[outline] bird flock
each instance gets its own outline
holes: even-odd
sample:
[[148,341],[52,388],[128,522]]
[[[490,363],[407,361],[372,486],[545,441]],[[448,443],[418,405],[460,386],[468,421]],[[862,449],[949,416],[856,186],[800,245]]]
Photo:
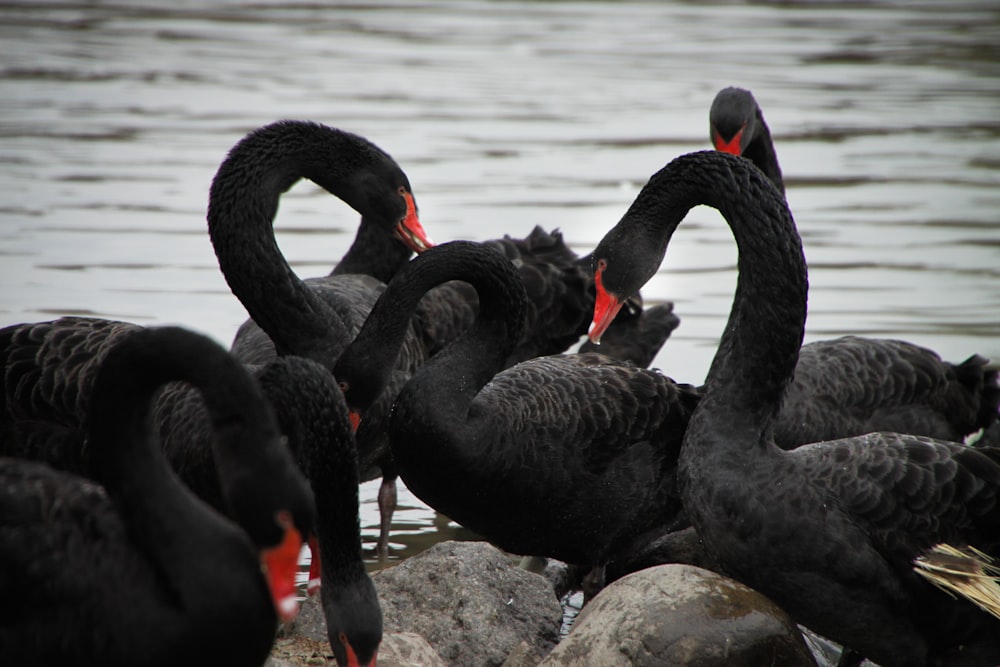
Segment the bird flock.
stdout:
[[[237,142],[222,161],[209,190],[208,231],[223,276],[249,315],[228,349],[188,329],[70,316],[0,328],[0,660],[5,664],[262,665],[269,655],[277,626],[297,611],[295,575],[302,545],[312,550],[309,593],[318,591],[337,665],[375,665],[382,636],[382,610],[363,560],[358,509],[358,483],[381,476],[378,555],[386,557],[398,478],[426,504],[512,554],[558,559],[580,567],[586,601],[613,579],[675,555],[656,546],[685,535],[698,560],[766,594],[801,624],[844,646],[840,666],[1000,665],[1000,584],[990,576],[990,556],[1000,555],[1000,382],[997,368],[975,353],[956,364],[907,341],[850,336],[803,345],[808,289],[807,268],[769,129],[750,91],[726,87],[709,110],[711,149],[679,156],[655,173],[590,255],[577,256],[558,232],[535,228],[526,238],[432,243],[420,220],[414,190],[394,158],[361,136],[314,122],[283,120],[255,129]],[[680,322],[670,303],[646,306],[639,291],[659,268],[675,230],[697,204],[719,209],[740,251],[731,315],[704,384],[686,384],[648,366]],[[299,279],[279,252],[272,226],[281,195],[301,178],[311,180],[361,214],[357,237],[327,276]]]

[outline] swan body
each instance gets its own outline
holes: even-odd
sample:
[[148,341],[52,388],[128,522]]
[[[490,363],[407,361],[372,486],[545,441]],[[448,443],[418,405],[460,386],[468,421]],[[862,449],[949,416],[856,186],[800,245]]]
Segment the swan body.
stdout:
[[761,108],[749,90],[736,87],[728,87],[718,92],[710,108],[710,138],[715,149],[724,152],[745,157],[757,165],[782,193],[785,194],[785,185],[769,128],[765,121]]
[[[211,187],[208,217],[209,231],[223,274],[252,317],[240,327],[232,346],[233,353],[246,363],[263,364],[278,354],[296,354],[332,367],[360,328],[387,280],[405,265],[412,250],[424,251],[430,244],[419,223],[409,181],[393,159],[362,137],[314,123],[284,121],[254,130],[234,146],[220,166]],[[530,295],[530,325],[506,363],[564,350],[584,334],[593,299],[592,277],[559,234],[536,229],[522,241],[508,237],[490,242],[514,263]],[[386,554],[389,524],[395,502],[394,469],[388,446],[386,416],[400,386],[433,354],[462,332],[476,318],[476,292],[456,282],[428,293],[420,305],[399,349],[393,379],[386,383],[384,395],[369,405],[357,435],[360,462],[365,478],[374,476],[370,469],[379,468],[384,480],[378,499],[383,518],[379,542],[379,553]],[[281,193],[299,178],[309,178],[359,211],[363,217],[354,244],[329,276],[300,280],[288,265],[274,241],[273,220]],[[663,334],[656,345],[656,334],[633,338],[655,348],[650,359],[669,333],[669,318],[658,315],[649,328]]]
[[[303,281],[291,269],[277,245],[272,226],[281,195],[297,181],[306,177],[362,214],[358,239],[385,239],[378,244],[388,268],[378,268],[386,274],[411,254],[431,246],[418,217],[413,191],[404,172],[390,156],[364,137],[316,123],[292,120],[275,122],[252,131],[233,146],[217,171],[209,191],[208,230],[222,272],[235,295],[247,309],[253,322],[243,324],[233,344],[234,353],[246,363],[259,363],[279,354],[296,354],[330,366],[353,336],[351,316],[363,318],[371,303],[357,302],[380,290],[381,280],[340,274]],[[361,245],[349,258],[346,268],[361,261]],[[255,336],[251,344],[241,339],[260,327],[265,336]]]
[[[94,481],[23,459],[0,458],[0,642],[5,664],[44,665],[60,663],[118,665],[168,665],[262,665],[272,644],[277,618],[256,550],[244,531],[199,501],[174,475],[156,443],[149,422],[154,393],[172,379],[193,382],[205,394],[216,437],[250,452],[280,438],[270,410],[253,380],[220,346],[201,336],[179,328],[140,330],[123,338],[98,364],[87,411],[86,436],[92,459]],[[268,484],[268,469],[246,470],[252,482],[263,487]],[[283,513],[272,517],[275,532],[291,518]],[[294,569],[286,574],[294,586]]]
[[459,279],[471,284],[478,294],[479,312],[471,327],[425,363],[399,392],[390,417],[389,433],[394,461],[407,487],[426,503],[506,550],[521,554],[547,556],[600,569],[619,544],[668,523],[677,510],[672,459],[691,408],[686,392],[662,374],[595,354],[557,355],[529,359],[505,370],[505,363],[520,339],[525,318],[526,298],[524,286],[512,264],[490,247],[466,242],[451,242],[426,251],[396,275],[333,372],[345,388],[349,406],[363,406],[377,396],[391,369],[390,362],[408,321],[424,292],[445,281]]
[[[988,367],[985,359],[974,354],[959,365],[943,361],[936,352],[904,341],[847,336],[838,339],[813,342],[802,347],[793,382],[775,424],[775,441],[786,450],[805,443],[883,430],[904,432],[960,442],[995,423],[1000,415],[1000,386],[997,369]],[[785,188],[774,144],[760,106],[748,89],[729,87],[719,91],[710,108],[710,134],[715,150],[743,156],[755,164],[783,194]]]
[[708,550],[729,573],[774,599],[801,623],[884,666],[941,664],[994,665],[1000,658],[1000,621],[967,601],[943,593],[915,573],[913,562],[939,543],[970,545],[995,554],[1000,542],[1000,452],[912,435],[880,433],[811,444],[787,452],[774,444],[771,425],[795,372],[806,316],[807,275],[800,239],[784,199],[762,173],[743,160],[714,151],[678,157],[650,179],[619,223],[609,231],[594,252],[599,292],[591,336],[599,337],[606,312],[645,283],[662,260],[671,235],[691,206],[706,204],[718,208],[731,227],[739,249],[739,279],[730,317],[707,378],[703,395],[689,423],[678,462],[679,483],[685,511]]
[[[129,323],[95,318],[67,317],[52,321],[20,324],[0,329],[0,370],[3,374],[2,409],[0,416],[0,455],[32,459],[74,474],[90,477],[94,472],[94,447],[85,429],[99,371],[106,358],[135,335],[146,336],[144,327]],[[311,531],[314,508],[312,494],[285,446],[277,439],[256,439],[252,446],[235,440],[214,437],[211,414],[213,398],[186,383],[165,382],[153,397],[152,418],[164,456],[181,479],[198,497],[229,516],[246,531],[253,543],[268,553],[285,539],[284,531],[275,531],[274,515],[287,512],[300,537]],[[280,564],[272,563],[272,570],[296,569],[297,551]],[[293,421],[295,412],[283,416],[285,421]],[[307,399],[301,397],[295,405],[303,405]],[[271,480],[262,486],[260,479]],[[294,586],[285,593],[293,595]]]

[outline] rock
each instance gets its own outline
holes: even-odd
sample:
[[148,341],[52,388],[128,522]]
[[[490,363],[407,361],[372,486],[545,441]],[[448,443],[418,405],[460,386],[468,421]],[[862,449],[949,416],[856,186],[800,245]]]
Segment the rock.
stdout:
[[318,641],[301,637],[278,637],[272,649],[269,657],[263,667],[271,667],[336,666],[335,662],[326,640]]
[[[304,665],[336,665],[332,652],[329,647],[325,620],[318,594],[304,601],[296,618],[281,628],[270,658],[264,667],[298,667]],[[402,633],[384,632],[376,663],[381,667],[447,667],[445,663],[423,637],[412,633]]]
[[379,667],[447,667],[447,665],[430,645],[422,636],[412,633],[404,632],[400,633],[390,632],[385,634],[379,651],[377,663]]
[[512,652],[518,651],[523,664],[536,664],[558,641],[562,612],[552,588],[543,577],[517,568],[508,556],[488,543],[448,541],[437,544],[426,551],[395,566],[376,573],[373,577],[384,612],[384,625],[387,631],[416,633],[424,637],[448,665],[501,666]]
[[583,609],[569,634],[538,667],[587,667],[684,665],[688,667],[751,667],[759,665],[778,667],[815,667],[815,662],[796,626],[783,610],[761,594],[737,582],[710,571],[687,565],[673,564],[657,566],[631,574],[609,585]]
[[320,596],[316,594],[305,599],[300,606],[299,612],[294,619],[279,628],[278,634],[279,638],[304,638],[316,642],[328,642],[327,630],[324,613],[320,601]]

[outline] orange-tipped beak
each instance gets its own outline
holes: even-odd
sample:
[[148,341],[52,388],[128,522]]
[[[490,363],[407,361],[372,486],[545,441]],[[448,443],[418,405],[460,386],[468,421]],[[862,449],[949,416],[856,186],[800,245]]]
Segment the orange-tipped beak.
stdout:
[[296,529],[289,513],[281,512],[278,516],[278,521],[285,531],[282,540],[277,546],[262,550],[262,559],[275,608],[281,621],[289,621],[298,613],[298,602],[296,596],[295,578],[302,541],[301,533]]
[[596,299],[595,301],[594,316],[588,334],[590,341],[596,344],[600,344],[600,339],[617,315],[623,305],[623,301],[610,293],[602,286],[602,270],[598,269],[595,274]]
[[307,542],[311,555],[308,579],[307,584],[307,594],[311,596],[315,595],[319,590],[321,586],[321,554],[315,534],[310,534]]
[[406,201],[407,211],[405,216],[396,227],[396,236],[413,252],[420,253],[432,247],[433,243],[427,236],[419,220],[413,198],[410,193],[404,191],[400,193]]
[[743,153],[740,144],[743,133],[746,127],[746,123],[744,123],[740,130],[733,136],[729,142],[726,142],[718,132],[713,129],[712,134],[713,145],[717,151],[739,156]]

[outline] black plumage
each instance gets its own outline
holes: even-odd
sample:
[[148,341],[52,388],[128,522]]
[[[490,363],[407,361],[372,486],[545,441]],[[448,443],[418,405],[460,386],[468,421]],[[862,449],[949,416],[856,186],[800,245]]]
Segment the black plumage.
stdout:
[[382,635],[382,615],[374,585],[367,572],[362,553],[358,490],[359,480],[356,445],[343,394],[330,372],[315,362],[294,356],[278,358],[259,374],[260,383],[279,418],[279,426],[287,437],[296,459],[310,481],[316,501],[316,529],[322,580],[320,594],[328,631],[328,638],[337,662],[341,667],[374,665]]
[[[241,529],[194,497],[172,472],[157,444],[150,418],[154,393],[167,381],[181,380],[195,384],[206,397],[215,437],[229,448],[249,453],[278,444],[279,434],[270,410],[256,383],[220,346],[201,336],[179,328],[145,329],[124,337],[97,365],[93,389],[87,401],[86,434],[93,466],[94,482],[24,459],[0,459],[0,648],[5,664],[46,665],[61,663],[115,665],[261,665],[267,658],[278,620],[255,547]],[[268,485],[271,470],[249,466],[243,472],[260,487]],[[274,532],[281,530],[273,514]],[[287,573],[293,587],[294,569]]]
[[[377,277],[338,273],[302,281],[288,265],[276,243],[272,226],[281,194],[302,178],[308,178],[362,214],[358,247],[348,253],[346,267],[364,265],[373,273],[388,275],[415,250],[422,250],[430,245],[421,226],[411,188],[406,175],[389,155],[363,137],[316,123],[301,121],[280,121],[254,130],[234,145],[218,168],[210,189],[207,228],[224,277],[252,318],[240,328],[231,350],[245,363],[265,363],[277,353],[307,357],[330,367],[362,322],[383,284]],[[369,249],[373,238],[378,247]]]
[[[90,476],[92,450],[85,427],[98,370],[109,353],[125,341],[144,330],[140,325],[98,318],[66,317],[57,320],[13,325],[0,329],[0,370],[3,374],[2,409],[0,416],[0,455],[33,459],[79,475]],[[166,383],[154,398],[153,418],[164,454],[184,483],[209,504],[231,515],[261,548],[273,547],[280,539],[271,528],[275,513],[289,511],[300,532],[305,536],[313,521],[313,499],[287,448],[277,441],[262,441],[250,452],[237,443],[212,437],[209,397],[185,383]],[[272,483],[262,488],[247,482],[249,469],[267,469]]]
[[[208,397],[187,383],[169,382],[154,395],[151,420],[164,456],[180,479],[200,498],[219,511],[234,516],[261,550],[275,545],[275,537],[267,527],[277,512],[291,511],[302,534],[318,532],[325,577],[329,578],[323,593],[330,618],[339,619],[334,637],[342,632],[358,656],[373,655],[381,635],[381,615],[362,557],[357,494],[358,474],[353,434],[343,432],[344,399],[330,372],[315,362],[292,356],[276,358],[264,366],[247,368],[259,383],[285,441],[217,443],[213,434]],[[0,417],[3,453],[45,460],[54,466],[85,475],[92,475],[91,446],[85,432],[86,415],[95,390],[97,370],[114,349],[144,329],[138,325],[94,318],[67,317],[50,322],[16,325],[0,330],[0,348],[5,370],[4,412]],[[306,473],[319,501],[313,522],[313,503],[299,470]],[[326,602],[349,593],[357,598],[349,605]],[[291,569],[297,569],[298,549],[292,554]]]
[[424,502],[506,550],[522,554],[547,556],[600,569],[616,547],[646,531],[662,529],[678,509],[673,474],[680,438],[694,398],[662,374],[592,353],[531,358],[504,371],[506,362],[521,336],[527,302],[523,283],[512,264],[493,249],[474,243],[454,242],[426,251],[395,276],[334,372],[345,388],[349,405],[363,407],[377,396],[392,370],[391,361],[417,303],[426,291],[447,280],[462,279],[476,288],[480,309],[473,325],[425,363],[401,389],[392,411],[389,432],[394,460],[405,483]]
[[[943,593],[915,573],[913,562],[936,544],[972,545],[989,553],[1000,547],[1000,451],[910,435],[881,433],[811,444],[786,452],[775,445],[770,427],[795,372],[806,316],[807,275],[800,239],[784,199],[762,173],[744,160],[714,151],[681,156],[653,176],[619,222],[593,252],[604,292],[598,296],[598,310],[637,291],[660,264],[672,233],[690,208],[701,203],[718,208],[731,227],[739,249],[739,278],[731,314],[708,376],[701,401],[690,422],[680,454],[678,476],[684,508],[708,550],[728,572],[774,599],[803,624],[882,665],[995,665],[1000,658],[1000,621],[967,601]],[[648,242],[632,248],[636,236]]]
[[757,165],[779,190],[784,195],[785,189],[782,173],[775,151],[770,130],[764,119],[762,110],[750,91],[736,87],[728,87],[719,91],[714,99],[710,109],[710,138],[716,150],[745,157]]
[[[240,327],[231,349],[245,363],[266,364],[278,352],[308,357],[331,368],[361,325],[388,279],[407,263],[412,250],[423,250],[430,245],[419,224],[408,178],[390,156],[363,137],[313,123],[286,120],[257,129],[236,143],[220,166],[211,188],[208,218],[210,235],[222,270],[233,291],[253,317]],[[516,267],[530,295],[530,324],[507,363],[567,349],[584,334],[593,302],[593,286],[589,266],[567,247],[560,233],[535,228],[524,240],[505,238],[486,242],[501,251]],[[476,292],[460,282],[434,289],[422,300],[404,337],[392,378],[382,395],[369,406],[356,436],[363,479],[383,475],[379,498],[382,521],[378,550],[384,556],[395,499],[395,473],[387,441],[385,418],[400,386],[432,355],[467,328],[477,314]],[[275,242],[272,225],[281,193],[300,178],[309,178],[359,211],[363,217],[354,243],[328,276],[300,280],[287,264]],[[640,306],[628,322],[633,330],[648,323],[649,334],[629,338],[628,354],[652,358],[676,324],[662,308],[645,320]]]
[[[936,352],[905,341],[848,336],[837,339],[813,342],[803,346],[790,389],[775,424],[775,442],[787,449],[809,442],[861,434],[877,430],[897,431],[957,441],[961,441],[996,422],[1000,414],[1000,386],[997,369],[988,367],[985,359],[974,354],[959,365],[943,361]],[[732,86],[719,91],[710,109],[710,134],[715,149],[749,158],[783,194],[785,188],[773,140],[760,107],[750,91]]]

